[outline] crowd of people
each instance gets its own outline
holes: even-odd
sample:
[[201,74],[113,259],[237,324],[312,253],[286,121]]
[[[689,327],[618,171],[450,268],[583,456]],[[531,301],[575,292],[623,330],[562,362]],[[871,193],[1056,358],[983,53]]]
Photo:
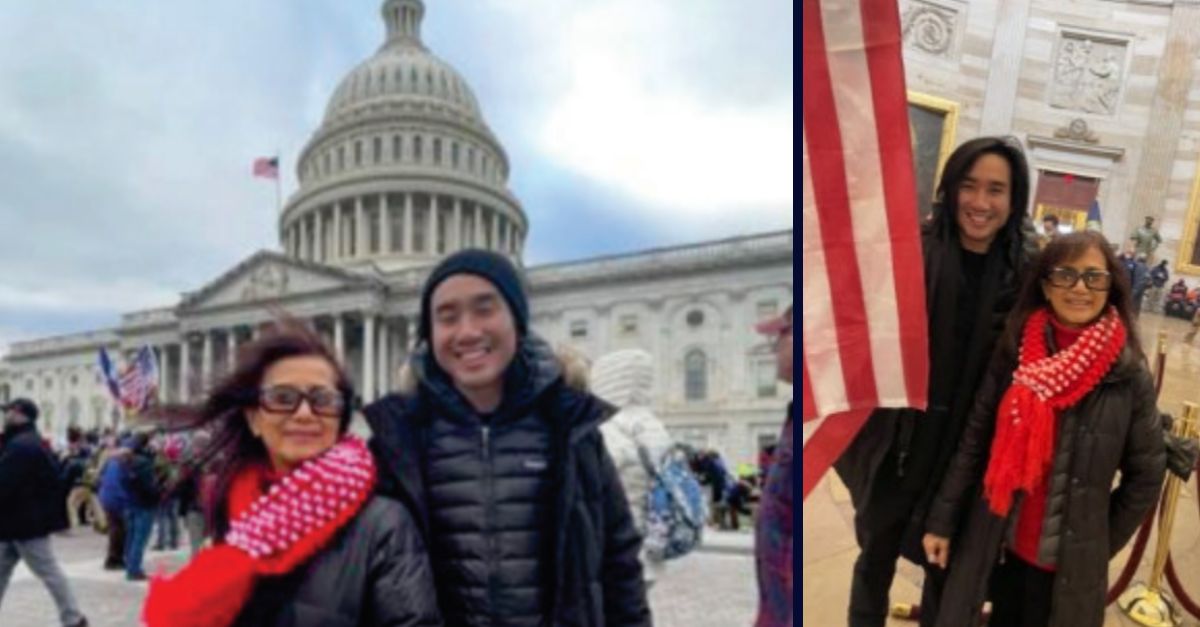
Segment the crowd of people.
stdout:
[[[505,256],[469,249],[450,256],[432,271],[421,294],[419,338],[393,393],[360,409],[348,373],[312,328],[286,318],[238,351],[236,366],[196,405],[158,407],[143,418],[145,426],[123,433],[70,431],[61,452],[36,432],[37,406],[26,398],[4,405],[5,427],[0,445],[0,501],[17,503],[18,516],[0,516],[0,601],[17,560],[25,561],[58,602],[62,625],[88,625],[51,548],[49,536],[70,526],[93,527],[109,536],[104,568],[123,571],[127,581],[151,580],[141,619],[151,627],[235,625],[651,625],[647,589],[666,574],[668,563],[698,545],[704,523],[698,475],[713,486],[714,509],[725,509],[735,530],[754,493],[759,626],[792,625],[791,407],[768,466],[738,481],[712,451],[698,453],[676,443],[654,412],[653,358],[643,350],[620,350],[590,362],[575,352],[550,346],[529,328],[529,305],[521,273]],[[780,379],[791,383],[791,308],[758,327],[775,344]],[[178,550],[185,532],[190,560],[170,576],[146,572],[146,550]],[[350,421],[360,411],[370,428],[369,442],[349,432]]]

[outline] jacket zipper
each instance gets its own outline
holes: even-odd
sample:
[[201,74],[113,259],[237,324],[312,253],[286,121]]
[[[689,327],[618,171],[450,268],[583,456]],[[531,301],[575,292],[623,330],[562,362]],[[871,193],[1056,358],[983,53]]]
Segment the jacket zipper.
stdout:
[[481,450],[483,465],[485,522],[485,532],[487,552],[487,590],[488,604],[487,623],[491,624],[497,601],[495,597],[495,579],[497,575],[495,512],[494,479],[492,461],[490,451],[490,430],[489,426],[482,426],[481,431]]

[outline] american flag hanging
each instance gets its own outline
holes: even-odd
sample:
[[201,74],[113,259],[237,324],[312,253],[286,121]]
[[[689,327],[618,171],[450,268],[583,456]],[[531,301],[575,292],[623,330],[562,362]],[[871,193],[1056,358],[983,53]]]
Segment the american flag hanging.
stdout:
[[252,171],[253,176],[274,179],[278,179],[279,173],[279,161],[278,157],[263,157],[257,159],[253,162]]
[[916,196],[897,0],[803,0],[803,292],[804,296],[802,385],[803,439],[803,493],[805,497],[850,442],[872,409],[879,407],[926,407],[928,365],[923,267],[916,208]]
[[143,346],[137,353],[134,359],[121,371],[119,383],[121,405],[129,410],[140,411],[146,408],[150,399],[157,393],[159,374],[158,367],[154,352],[149,346]]

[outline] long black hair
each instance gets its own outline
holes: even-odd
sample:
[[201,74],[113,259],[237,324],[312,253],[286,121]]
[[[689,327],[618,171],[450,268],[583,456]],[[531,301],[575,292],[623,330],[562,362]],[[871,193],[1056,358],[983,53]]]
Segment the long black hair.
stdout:
[[157,411],[158,417],[173,429],[201,430],[211,437],[206,446],[188,462],[192,470],[199,471],[206,469],[216,476],[215,489],[204,506],[210,527],[216,539],[221,539],[228,530],[228,513],[224,497],[237,474],[248,465],[268,462],[268,454],[261,440],[252,434],[244,411],[257,405],[260,386],[265,372],[278,361],[294,357],[316,356],[325,359],[334,370],[337,388],[345,400],[345,408],[339,420],[339,434],[344,434],[349,427],[353,411],[353,389],[349,378],[330,349],[316,333],[303,323],[292,319],[284,319],[275,323],[257,339],[240,347],[237,354],[236,369],[217,382],[200,405],[165,407]]
[[1018,295],[1017,301],[1010,315],[1004,339],[1005,347],[1015,355],[1018,350],[1025,322],[1034,311],[1049,306],[1043,288],[1049,274],[1052,269],[1066,262],[1077,259],[1091,249],[1099,251],[1105,258],[1106,270],[1113,276],[1105,304],[1114,306],[1126,330],[1126,345],[1138,360],[1146,359],[1138,337],[1136,324],[1132,312],[1131,284],[1126,270],[1113,253],[1111,245],[1103,235],[1094,231],[1080,231],[1057,237],[1050,241],[1034,262]]
[[989,154],[998,155],[1008,163],[1010,172],[1010,212],[1008,220],[997,235],[996,243],[1012,260],[1016,260],[1024,243],[1021,226],[1027,215],[1030,192],[1030,172],[1027,159],[1018,139],[1010,136],[983,136],[966,141],[955,149],[947,159],[935,192],[932,228],[945,237],[958,236],[957,212],[958,208],[958,192],[962,183],[980,157]]

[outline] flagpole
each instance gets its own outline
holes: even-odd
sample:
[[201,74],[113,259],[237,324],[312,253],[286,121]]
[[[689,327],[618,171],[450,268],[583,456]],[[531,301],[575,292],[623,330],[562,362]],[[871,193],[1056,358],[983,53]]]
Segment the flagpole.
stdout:
[[282,170],[281,163],[281,151],[277,150],[276,155],[277,170],[275,180],[275,186],[277,206],[277,213],[282,211],[281,180],[281,174]]

